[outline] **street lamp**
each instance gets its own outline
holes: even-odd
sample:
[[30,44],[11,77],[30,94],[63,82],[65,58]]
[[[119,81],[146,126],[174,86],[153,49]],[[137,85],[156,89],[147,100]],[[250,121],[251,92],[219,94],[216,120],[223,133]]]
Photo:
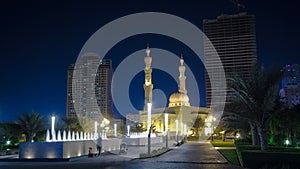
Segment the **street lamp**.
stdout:
[[127,125],[127,136],[130,136],[130,125]]
[[178,119],[175,120],[176,134],[176,143],[178,143]]
[[114,135],[116,138],[117,134],[117,124],[115,122],[114,127]]
[[165,127],[166,141],[166,148],[168,148],[168,113],[165,113]]
[[152,103],[147,103],[147,132],[149,133],[150,128],[151,124],[151,115]]

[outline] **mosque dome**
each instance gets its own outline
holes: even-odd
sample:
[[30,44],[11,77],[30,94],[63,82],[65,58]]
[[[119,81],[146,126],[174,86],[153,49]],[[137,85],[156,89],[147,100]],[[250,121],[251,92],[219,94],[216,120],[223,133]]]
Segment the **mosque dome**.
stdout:
[[180,92],[176,92],[172,94],[169,99],[169,107],[180,106],[190,106],[189,99],[188,95],[184,93]]

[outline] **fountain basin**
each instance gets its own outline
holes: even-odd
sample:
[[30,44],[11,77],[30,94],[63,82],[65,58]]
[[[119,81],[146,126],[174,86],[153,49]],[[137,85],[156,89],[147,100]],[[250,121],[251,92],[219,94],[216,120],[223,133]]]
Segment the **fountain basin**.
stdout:
[[[80,156],[87,155],[89,147],[92,147],[94,152],[96,153],[97,149],[96,148],[96,141],[92,140],[83,140],[81,141],[70,141],[62,142],[64,141],[50,142],[28,142],[20,143],[19,152],[19,158],[26,159],[32,159],[36,158],[45,159],[51,159],[55,158],[60,159],[66,159]],[[122,139],[115,138],[113,139],[102,140],[102,152],[107,151],[115,150],[119,150]]]

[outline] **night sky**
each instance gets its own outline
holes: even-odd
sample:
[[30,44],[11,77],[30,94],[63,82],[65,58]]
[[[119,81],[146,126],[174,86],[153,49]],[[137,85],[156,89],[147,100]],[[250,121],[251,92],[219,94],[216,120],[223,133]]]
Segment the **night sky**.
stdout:
[[[92,1],[88,2],[60,1],[55,2],[46,0],[40,1],[12,1],[1,2],[0,9],[1,26],[0,37],[1,49],[0,74],[0,121],[14,121],[16,116],[24,112],[37,111],[47,116],[54,112],[62,118],[66,115],[66,87],[67,69],[70,64],[75,62],[82,47],[91,35],[104,25],[122,16],[139,12],[160,12],[169,13],[184,18],[202,29],[202,20],[215,18],[221,14],[233,14],[237,12],[236,8],[230,0],[175,1],[154,1],[132,2],[104,1],[100,2]],[[275,64],[281,67],[287,64],[300,63],[299,51],[297,53],[300,25],[300,19],[297,7],[292,0],[280,1],[273,1],[245,0],[241,1],[246,7],[245,11],[256,16],[257,53],[259,62],[267,66]],[[145,49],[147,42],[152,47],[165,49],[177,54],[184,53],[187,64],[191,64],[194,73],[200,75],[197,81],[203,84],[199,89],[202,97],[205,91],[203,67],[202,63],[194,64],[192,57],[193,53],[183,44],[171,38],[155,35],[141,35],[129,38],[119,43],[110,50],[106,57],[113,59],[113,68],[116,69],[118,65],[125,57],[138,50]],[[134,78],[129,89],[137,92],[129,92],[132,103],[137,109],[143,107],[143,73],[141,72]],[[177,89],[177,84],[165,75],[165,80],[173,83],[154,84],[169,95]],[[161,79],[162,72],[155,70],[156,75],[153,81]],[[201,100],[200,105],[205,106],[204,96]]]

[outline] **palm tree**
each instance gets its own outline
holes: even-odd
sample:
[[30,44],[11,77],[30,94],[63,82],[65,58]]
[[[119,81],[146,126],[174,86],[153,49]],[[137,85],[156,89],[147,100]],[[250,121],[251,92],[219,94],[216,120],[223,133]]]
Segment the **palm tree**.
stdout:
[[46,121],[45,117],[41,116],[40,113],[37,113],[33,111],[29,114],[24,112],[23,114],[22,112],[22,116],[17,116],[17,122],[16,122],[20,127],[21,131],[26,135],[26,142],[31,142],[31,141],[38,131],[39,132],[45,130],[46,126],[45,127]]
[[258,133],[260,142],[261,150],[266,150],[267,146],[267,130],[271,119],[275,114],[279,112],[280,108],[275,106],[277,106],[276,101],[278,97],[278,91],[277,84],[281,77],[280,71],[274,67],[268,70],[261,68],[257,65],[255,65],[249,77],[244,79],[241,75],[236,74],[229,78],[229,82],[230,90],[233,95],[233,104],[237,104],[239,108],[233,112],[240,117],[248,121],[250,125],[252,132],[255,131],[256,127]]
[[78,118],[76,117],[78,116],[70,118],[65,118],[64,121],[66,126],[64,128],[65,130],[76,131],[83,131],[83,129],[79,122]]
[[[224,114],[223,114],[222,118],[222,122],[223,122],[225,127],[230,128],[240,129],[242,130],[247,128],[250,127],[252,139],[252,145],[258,145],[259,143],[257,128],[255,124],[251,118],[252,118],[250,114],[249,115],[248,107],[242,105],[244,104],[243,101],[237,98],[232,98],[232,101],[228,104],[226,105]],[[248,127],[246,126],[244,126],[248,124]]]

